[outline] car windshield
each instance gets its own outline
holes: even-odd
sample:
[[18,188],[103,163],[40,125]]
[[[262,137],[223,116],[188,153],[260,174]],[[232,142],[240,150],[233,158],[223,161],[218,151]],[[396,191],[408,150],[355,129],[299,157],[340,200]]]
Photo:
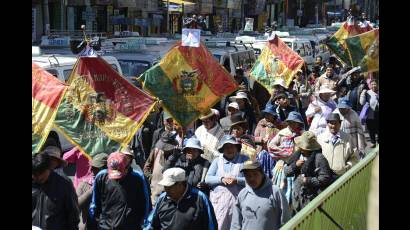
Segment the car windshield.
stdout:
[[215,59],[216,59],[219,64],[220,60],[220,59],[222,55],[214,54],[213,55]]
[[118,60],[119,62],[124,76],[131,77],[137,77],[148,69],[150,68],[150,64],[148,61],[134,60]]

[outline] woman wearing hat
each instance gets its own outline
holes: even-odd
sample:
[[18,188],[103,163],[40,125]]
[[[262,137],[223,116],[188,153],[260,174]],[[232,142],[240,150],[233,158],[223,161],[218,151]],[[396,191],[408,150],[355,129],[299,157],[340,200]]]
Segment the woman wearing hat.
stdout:
[[229,97],[231,101],[235,101],[238,103],[240,111],[244,114],[243,117],[247,120],[248,124],[248,130],[248,134],[254,133],[253,132],[256,126],[257,120],[256,121],[257,117],[256,114],[257,114],[252,107],[251,102],[246,92],[237,92],[236,96]]
[[245,186],[245,180],[243,175],[240,171],[245,161],[249,159],[247,156],[240,154],[241,148],[241,144],[236,139],[236,138],[230,135],[224,135],[219,144],[218,149],[222,154],[212,162],[206,177],[205,182],[212,187],[212,191],[210,193],[210,199],[215,211],[219,230],[224,229],[230,229],[230,227],[232,216],[232,212],[237,196],[242,188]]
[[327,124],[326,117],[336,109],[336,103],[330,97],[335,94],[335,91],[330,89],[323,85],[317,93],[317,97],[316,100],[311,102],[308,107],[305,114],[309,118],[313,118],[309,131],[312,131],[316,136],[320,134],[326,130]]
[[234,136],[237,140],[239,142],[242,144],[241,153],[247,156],[251,159],[256,159],[256,147],[253,136],[246,134],[248,125],[245,119],[242,118],[241,114],[237,114],[233,116],[232,117],[232,123],[230,129],[230,135]]
[[280,131],[268,144],[268,150],[272,158],[277,161],[272,171],[273,183],[279,186],[284,192],[289,202],[290,202],[291,192],[293,182],[293,178],[286,178],[284,174],[283,168],[287,159],[293,154],[294,150],[294,138],[301,135],[304,129],[303,127],[304,125],[302,117],[300,113],[296,112],[291,112],[286,120],[288,124],[287,128]]
[[194,187],[198,188],[202,191],[209,196],[209,191],[208,187],[204,182],[205,176],[208,169],[211,163],[200,155],[203,154],[203,149],[199,140],[195,137],[192,137],[187,140],[185,147],[182,150],[182,154],[178,152],[175,153],[168,158],[164,167],[164,171],[170,168],[177,167],[184,169],[186,173],[187,177],[187,183]]
[[294,154],[290,158],[288,162],[288,166],[285,167],[285,175],[289,177],[295,177],[294,185],[292,195],[292,203],[293,214],[295,214],[303,208],[331,183],[332,174],[328,162],[321,152],[321,145],[317,142],[315,134],[312,132],[308,131],[303,133],[300,137],[296,137],[295,140],[296,149]]
[[176,151],[177,151],[178,143],[175,138],[176,134],[175,130],[171,132],[167,131],[166,130],[162,135],[160,141],[159,139],[154,148],[151,152],[144,166],[143,170],[145,175],[150,181],[151,187],[150,185],[151,191],[151,201],[154,205],[156,199],[160,194],[163,190],[163,186],[159,185],[158,182],[162,179],[162,175],[163,169],[165,165],[166,160]]

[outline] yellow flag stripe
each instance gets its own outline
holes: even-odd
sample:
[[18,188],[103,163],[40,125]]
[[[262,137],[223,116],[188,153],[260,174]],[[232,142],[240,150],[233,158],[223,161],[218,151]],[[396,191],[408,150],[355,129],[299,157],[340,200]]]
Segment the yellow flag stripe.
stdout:
[[[170,81],[172,83],[176,82],[178,85],[178,78],[181,73],[181,70],[189,71],[193,71],[192,67],[187,63],[183,55],[179,51],[178,49],[174,49],[173,51],[168,53],[161,61],[159,64],[163,72],[166,74]],[[195,94],[197,95],[191,96],[184,96],[190,105],[202,113],[206,112],[209,107],[210,102],[214,101],[218,101],[218,96],[214,94],[206,84],[203,81],[202,83],[200,91]],[[175,67],[178,66],[178,68]]]

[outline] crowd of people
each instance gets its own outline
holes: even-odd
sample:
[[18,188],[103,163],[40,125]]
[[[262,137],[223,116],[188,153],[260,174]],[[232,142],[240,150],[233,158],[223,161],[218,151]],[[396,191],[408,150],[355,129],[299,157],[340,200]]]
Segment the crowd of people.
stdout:
[[[377,76],[341,68],[333,56],[326,64],[318,57],[310,72],[302,70],[297,72],[292,83],[288,87],[281,78],[275,82],[269,97],[264,97],[255,82],[252,88],[247,78],[247,71],[238,69],[235,79],[240,86],[238,91],[224,98],[189,127],[182,127],[175,123],[171,115],[159,108],[149,116],[127,148],[111,153],[100,153],[90,159],[75,148],[64,154],[56,146],[47,146],[32,158],[32,225],[44,229],[260,229],[278,229],[339,177],[365,157],[366,141],[364,133],[368,131],[370,138],[370,148],[375,148],[379,137],[378,127],[379,109]],[[65,175],[63,169],[69,163],[77,164],[73,182]]]

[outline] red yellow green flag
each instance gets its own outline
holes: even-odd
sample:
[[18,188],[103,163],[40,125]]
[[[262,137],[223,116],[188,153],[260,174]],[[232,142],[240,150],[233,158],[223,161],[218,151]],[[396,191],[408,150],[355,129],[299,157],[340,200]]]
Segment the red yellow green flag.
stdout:
[[362,72],[373,72],[379,70],[379,29],[375,29],[368,32],[363,33],[358,35],[347,38],[345,41],[349,52],[351,63],[353,67],[360,66]]
[[170,49],[160,62],[145,72],[137,79],[143,83],[143,89],[154,95],[162,101],[162,105],[182,127],[186,127],[203,113],[204,113],[224,96],[228,95],[238,89],[238,85],[225,69],[217,62],[212,55],[202,43],[199,47],[192,47],[182,46],[180,41],[175,46]]
[[110,153],[124,147],[128,144],[155,104],[155,99],[134,86],[116,72],[109,64],[99,57],[79,57],[69,78],[67,91],[59,107],[55,122],[55,127],[60,131],[85,154],[90,157],[102,152]]
[[56,115],[57,109],[59,105],[66,88],[66,85],[42,68],[36,64],[32,62],[32,154],[37,153],[41,148],[47,138],[51,128]]
[[372,29],[370,25],[366,24],[365,26],[360,26],[353,18],[349,18],[339,29],[332,37],[330,37],[326,44],[330,50],[334,53],[339,60],[345,64],[349,65],[350,63],[350,57],[345,42],[346,38],[360,34],[368,31]]
[[267,41],[266,45],[258,59],[251,70],[250,75],[256,80],[260,83],[270,92],[271,92],[274,83],[277,78],[281,78],[285,81],[286,85],[290,84],[295,73],[299,69],[303,66],[304,60],[295,52],[289,47],[277,36],[275,36],[274,39]]

